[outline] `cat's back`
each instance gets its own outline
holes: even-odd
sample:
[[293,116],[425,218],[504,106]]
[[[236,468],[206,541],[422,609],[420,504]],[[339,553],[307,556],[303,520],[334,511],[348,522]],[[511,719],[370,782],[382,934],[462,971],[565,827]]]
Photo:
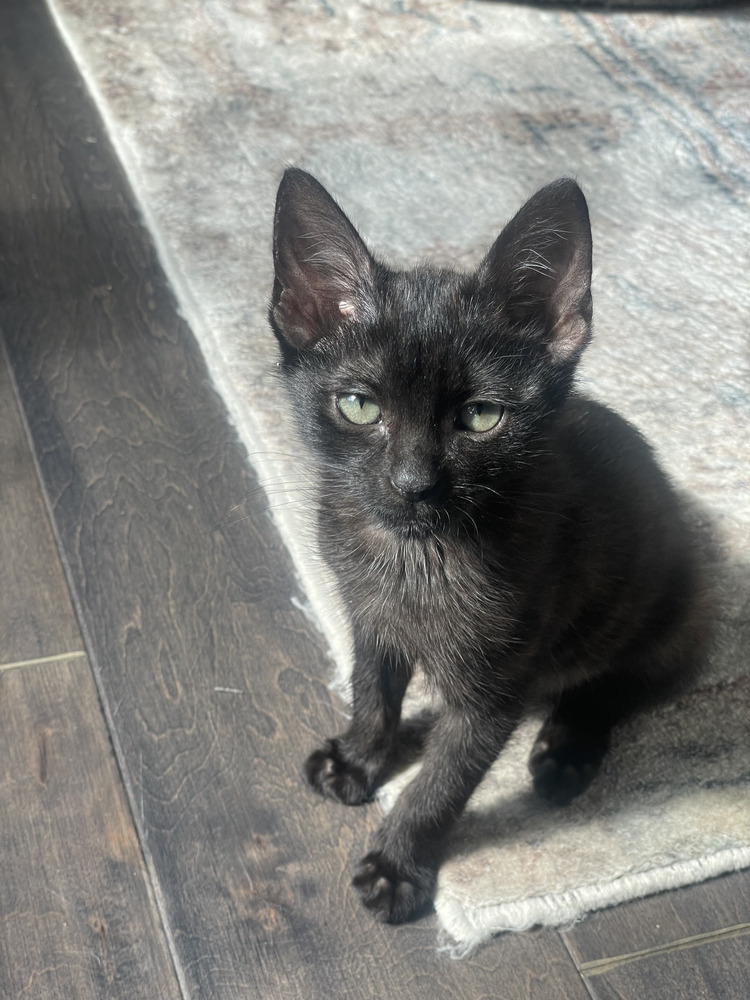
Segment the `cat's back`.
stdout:
[[651,446],[637,428],[618,413],[604,404],[582,395],[570,396],[556,429],[555,444],[563,463],[562,476],[571,478],[574,486],[578,486],[590,500],[606,500],[603,508],[627,508],[646,502],[653,513],[673,514],[678,506],[675,490],[660,464]]
[[680,496],[661,466],[651,446],[632,424],[607,406],[582,396],[570,397],[557,431],[556,443],[562,466],[561,479],[565,481],[569,495],[571,531],[576,536],[577,566],[595,566],[597,575],[613,582],[624,581],[646,596],[651,591],[657,594],[677,588],[685,594],[698,590],[702,574],[696,541],[689,527],[684,498]]

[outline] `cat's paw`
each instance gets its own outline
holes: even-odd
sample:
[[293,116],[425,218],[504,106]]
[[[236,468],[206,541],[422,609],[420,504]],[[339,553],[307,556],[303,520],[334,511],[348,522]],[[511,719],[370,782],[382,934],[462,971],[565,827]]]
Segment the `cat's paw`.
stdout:
[[547,739],[544,734],[540,734],[532,750],[528,764],[533,780],[535,792],[553,805],[561,806],[566,805],[585,790],[598,772],[606,748],[600,745],[568,743],[556,743]]
[[357,867],[352,884],[359,894],[363,904],[378,921],[389,923],[401,923],[418,917],[428,908],[433,896],[436,878],[435,869],[425,865],[410,865],[408,871],[393,863],[381,851],[374,851],[365,856]]
[[337,738],[326,741],[322,747],[311,754],[305,762],[304,771],[307,781],[314,790],[325,797],[347,805],[359,805],[371,801],[373,791],[368,773],[361,765],[347,759]]

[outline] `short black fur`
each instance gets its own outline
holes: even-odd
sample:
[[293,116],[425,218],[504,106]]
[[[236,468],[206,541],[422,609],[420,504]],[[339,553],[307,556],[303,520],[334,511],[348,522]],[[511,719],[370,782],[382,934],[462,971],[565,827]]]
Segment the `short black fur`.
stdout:
[[316,461],[318,533],[322,553],[334,571],[351,618],[354,639],[353,716],[349,729],[310,755],[305,772],[314,790],[341,803],[368,802],[393,765],[403,695],[417,663],[442,697],[442,713],[427,737],[421,770],[385,819],[353,879],[364,903],[379,919],[398,923],[419,914],[430,901],[446,832],[522,717],[542,704],[548,713],[529,762],[535,789],[553,803],[564,804],[584,789],[599,768],[613,726],[633,712],[675,691],[692,671],[704,639],[700,578],[673,491],[641,435],[620,416],[574,391],[574,371],[591,331],[591,235],[585,198],[574,181],[562,179],[537,192],[507,226],[475,272],[467,274],[426,266],[400,272],[376,261],[340,208],[312,176],[296,168],[285,172],[277,198],[274,241],[275,278],[270,320],[281,347],[283,372],[304,439]]

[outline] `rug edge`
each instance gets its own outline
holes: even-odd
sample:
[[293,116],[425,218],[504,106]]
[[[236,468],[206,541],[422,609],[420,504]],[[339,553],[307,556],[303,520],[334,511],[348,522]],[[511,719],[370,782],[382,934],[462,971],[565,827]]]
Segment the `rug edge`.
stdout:
[[711,878],[750,866],[750,846],[728,848],[704,856],[620,876],[605,885],[595,884],[568,891],[501,903],[469,907],[447,891],[438,894],[435,905],[440,926],[438,950],[455,959],[466,958],[496,934],[528,930],[536,926],[562,927],[573,925],[593,911],[687,885],[696,884]]
[[[273,462],[262,459],[262,431],[250,408],[240,396],[230,376],[227,360],[182,271],[173,257],[168,241],[151,208],[137,161],[117,127],[117,123],[106,98],[89,68],[82,50],[84,46],[67,22],[62,5],[56,0],[44,0],[64,46],[82,79],[99,116],[132,192],[134,201],[173,293],[179,313],[189,326],[205,361],[215,389],[222,399],[230,422],[247,453],[247,463],[255,469],[260,482],[272,479],[277,470]],[[320,636],[331,664],[328,684],[348,704],[352,653],[349,632],[342,618],[342,611],[325,567],[295,530],[299,525],[292,525],[283,512],[272,511],[271,516],[292,562],[300,593],[292,602],[306,615]]]

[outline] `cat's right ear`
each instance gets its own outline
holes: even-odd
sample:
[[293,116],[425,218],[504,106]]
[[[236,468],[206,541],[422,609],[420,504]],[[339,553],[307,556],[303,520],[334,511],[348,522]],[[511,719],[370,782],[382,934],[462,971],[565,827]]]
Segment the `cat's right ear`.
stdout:
[[273,249],[275,270],[271,315],[274,328],[291,346],[299,350],[311,349],[321,339],[334,334],[350,321],[363,318],[372,308],[375,265],[370,253],[347,217],[318,181],[303,170],[291,167],[285,171],[279,188],[276,202]]

